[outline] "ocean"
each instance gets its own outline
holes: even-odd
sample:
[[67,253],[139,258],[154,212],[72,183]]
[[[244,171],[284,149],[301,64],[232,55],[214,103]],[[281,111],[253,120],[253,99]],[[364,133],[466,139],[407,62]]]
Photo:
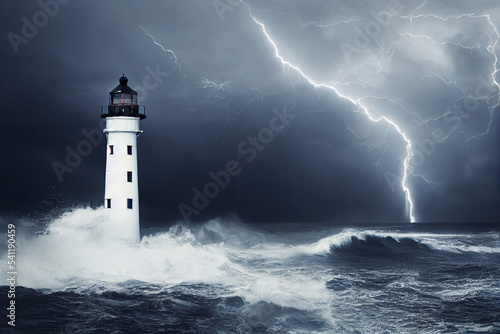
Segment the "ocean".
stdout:
[[[164,228],[144,229],[141,244],[129,245],[113,239],[117,232],[106,228],[102,209],[83,208],[72,210],[45,223],[23,218],[2,218],[1,269],[2,333],[500,333],[500,226],[492,224],[387,224],[355,225],[300,223],[245,224],[231,218],[214,220],[201,224],[178,224]],[[6,298],[12,288],[8,282],[8,224],[15,225],[15,298]],[[9,303],[15,301],[15,327],[9,325]]]

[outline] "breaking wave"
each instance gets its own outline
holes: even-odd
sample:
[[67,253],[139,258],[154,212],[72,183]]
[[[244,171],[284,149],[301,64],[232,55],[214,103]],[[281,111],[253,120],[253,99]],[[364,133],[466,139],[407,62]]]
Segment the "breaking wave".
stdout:
[[265,292],[268,286],[274,286],[276,291],[282,291],[284,303],[293,302],[295,297],[284,297],[289,293],[300,297],[303,292],[299,285],[308,285],[312,294],[320,296],[324,286],[312,275],[295,275],[286,285],[279,282],[281,277],[271,266],[277,261],[299,261],[303,256],[333,255],[346,256],[385,257],[435,252],[500,254],[500,248],[465,242],[462,237],[459,242],[455,234],[407,233],[352,229],[345,229],[311,243],[296,241],[290,244],[276,242],[269,235],[252,230],[240,223],[216,220],[196,226],[178,224],[165,231],[143,236],[140,244],[132,245],[113,237],[120,233],[115,226],[106,222],[105,210],[85,208],[67,212],[51,222],[43,233],[25,235],[18,232],[19,258],[20,285],[33,288],[58,289],[93,286],[97,283],[115,290],[119,284],[130,281],[139,281],[155,284],[169,284],[192,283],[217,284],[231,287],[235,291],[252,291],[247,298],[266,300]]
[[199,226],[178,224],[162,232],[143,236],[140,244],[130,244],[114,237],[120,232],[113,230],[114,226],[107,223],[104,209],[85,209],[73,210],[64,214],[50,223],[44,232],[25,236],[18,230],[18,270],[20,274],[17,280],[20,286],[51,291],[73,291],[81,293],[100,293],[104,291],[123,291],[145,283],[149,286],[168,287],[193,284],[206,284],[228,296],[238,296],[251,303],[267,302],[284,307],[293,307],[299,309],[316,310],[328,302],[325,283],[307,274],[280,271],[267,264],[256,266],[259,261],[253,254],[253,245],[263,242],[263,236],[249,231],[240,223],[215,220]]
[[456,240],[457,234],[404,233],[394,232],[383,233],[369,230],[365,231],[360,231],[348,229],[336,234],[322,239],[306,248],[307,253],[322,255],[335,253],[342,254],[380,256],[399,253],[435,251],[441,251],[455,253],[462,253],[466,252],[483,253],[491,254],[500,253],[500,247],[479,246]]

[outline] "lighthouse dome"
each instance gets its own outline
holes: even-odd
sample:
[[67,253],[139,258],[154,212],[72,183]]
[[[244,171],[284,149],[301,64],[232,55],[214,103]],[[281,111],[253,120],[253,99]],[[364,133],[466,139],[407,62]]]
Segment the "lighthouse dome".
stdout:
[[[115,96],[120,97],[122,97],[118,95],[125,94],[128,96],[135,96],[136,98],[135,104],[137,104],[137,92],[131,88],[127,85],[128,81],[128,78],[123,75],[121,76],[119,80],[119,85],[114,88],[110,93],[111,97]],[[120,101],[120,105],[124,102]],[[116,103],[111,103],[114,104]]]
[[144,111],[144,107],[138,106],[138,96],[137,92],[128,86],[128,78],[123,74],[119,79],[119,85],[109,92],[110,96],[109,105],[107,106],[105,111],[103,110],[101,117],[120,116],[128,116],[139,117],[142,119],[146,118]]
[[123,75],[122,74],[122,78],[121,76],[119,80],[120,85],[124,86],[127,85],[128,82],[128,78]]

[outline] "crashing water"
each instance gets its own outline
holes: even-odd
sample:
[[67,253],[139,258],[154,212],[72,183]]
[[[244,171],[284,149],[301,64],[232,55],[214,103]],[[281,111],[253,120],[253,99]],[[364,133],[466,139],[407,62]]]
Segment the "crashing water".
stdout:
[[[233,221],[214,220],[204,224],[179,225],[145,232],[140,244],[132,245],[118,239],[119,230],[106,223],[103,209],[79,209],[68,212],[51,222],[43,233],[35,233],[27,222],[17,224],[16,239],[17,249],[16,332],[79,333],[97,332],[128,333],[427,333],[500,332],[500,235],[497,226],[451,228],[442,226],[409,224],[385,227],[376,226],[343,228],[306,224],[273,224],[247,225]],[[7,262],[6,243],[2,247],[2,264]],[[7,333],[12,330],[5,319],[0,328]],[[1,294],[6,296],[8,287],[3,286]],[[1,278],[4,283],[7,278],[4,270]]]

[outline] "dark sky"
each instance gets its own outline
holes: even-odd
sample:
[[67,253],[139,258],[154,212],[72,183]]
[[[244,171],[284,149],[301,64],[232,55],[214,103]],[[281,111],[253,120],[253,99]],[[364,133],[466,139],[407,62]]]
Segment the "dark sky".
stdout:
[[318,1],[163,0],[159,1],[42,0],[38,1],[1,1],[1,80],[2,103],[0,144],[2,153],[0,209],[3,214],[38,215],[79,206],[102,206],[104,190],[105,144],[101,130],[100,106],[108,104],[108,95],[124,72],[146,110],[147,118],[140,123],[144,132],[138,139],[141,218],[145,226],[184,220],[204,221],[226,215],[236,215],[245,222],[267,222],[284,221],[344,223],[357,222],[466,222],[499,221],[499,89],[498,85],[500,9],[499,1]]

